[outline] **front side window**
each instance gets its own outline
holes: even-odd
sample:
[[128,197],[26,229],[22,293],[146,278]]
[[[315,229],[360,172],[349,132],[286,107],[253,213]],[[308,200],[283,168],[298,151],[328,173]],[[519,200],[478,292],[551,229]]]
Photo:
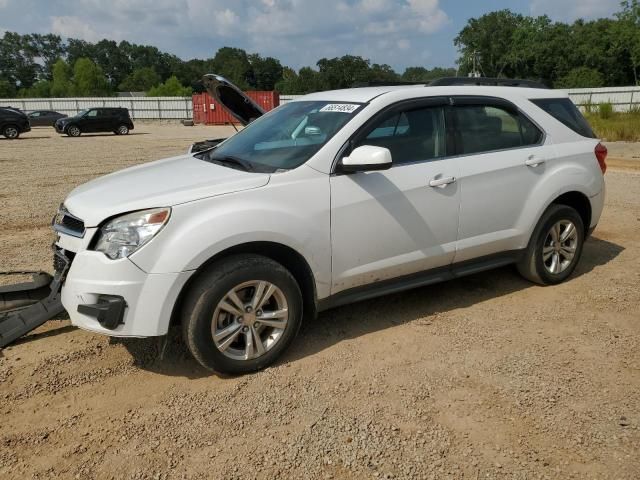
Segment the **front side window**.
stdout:
[[196,158],[203,160],[249,171],[270,172],[293,169],[305,163],[317,152],[350,120],[360,111],[362,104],[356,103],[335,103],[324,101],[299,101],[285,104],[257,119],[245,128],[211,150],[195,154]]
[[455,127],[455,136],[459,151],[463,154],[470,154],[521,147],[539,143],[542,138],[542,132],[529,120],[524,115],[497,106],[481,105],[463,105],[454,107]]
[[89,110],[87,114],[88,117],[96,117],[98,114],[98,110],[94,110]]
[[394,164],[401,164],[435,159],[445,157],[446,151],[444,112],[443,107],[421,107],[398,112],[390,113],[384,116],[377,122],[365,131],[363,139],[357,142],[355,146],[369,145],[383,147],[390,150]]

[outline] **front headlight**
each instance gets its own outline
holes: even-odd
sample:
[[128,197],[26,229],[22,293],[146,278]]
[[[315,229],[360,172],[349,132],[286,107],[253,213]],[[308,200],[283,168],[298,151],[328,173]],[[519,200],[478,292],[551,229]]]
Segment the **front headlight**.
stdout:
[[97,241],[94,250],[102,252],[112,259],[124,258],[132,254],[153,238],[162,228],[168,220],[171,212],[171,208],[159,208],[130,213],[113,219],[100,228]]

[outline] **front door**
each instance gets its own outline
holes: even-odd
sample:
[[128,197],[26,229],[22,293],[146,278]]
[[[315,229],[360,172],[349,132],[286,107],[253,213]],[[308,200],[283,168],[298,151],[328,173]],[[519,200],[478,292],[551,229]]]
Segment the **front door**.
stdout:
[[332,293],[425,270],[449,265],[453,260],[457,238],[460,189],[456,179],[458,174],[457,159],[447,157],[447,142],[445,126],[445,102],[436,99],[416,102],[393,108],[366,127],[353,142],[351,148],[363,145],[373,145],[388,148],[392,154],[393,166],[388,170],[335,175],[331,177]]
[[101,124],[102,120],[99,114],[99,109],[90,109],[84,116],[80,124],[81,130],[84,132],[96,132],[101,130]]

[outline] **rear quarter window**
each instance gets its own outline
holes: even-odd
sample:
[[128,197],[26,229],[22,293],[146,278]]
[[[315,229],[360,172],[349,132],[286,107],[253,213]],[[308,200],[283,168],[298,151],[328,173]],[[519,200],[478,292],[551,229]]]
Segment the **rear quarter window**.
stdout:
[[530,101],[578,134],[588,138],[595,138],[595,134],[582,114],[569,98],[552,98],[550,99],[532,99]]

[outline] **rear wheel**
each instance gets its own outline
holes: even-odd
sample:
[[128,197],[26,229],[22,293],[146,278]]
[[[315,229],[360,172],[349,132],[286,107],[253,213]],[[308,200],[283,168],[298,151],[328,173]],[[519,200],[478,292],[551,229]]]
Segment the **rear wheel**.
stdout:
[[125,125],[121,125],[116,129],[115,133],[118,135],[127,135],[129,132],[129,128]]
[[256,255],[237,255],[222,260],[200,275],[190,289],[185,299],[182,315],[183,333],[186,344],[197,361],[208,369],[222,373],[233,374],[249,373],[269,366],[283,353],[296,336],[302,321],[302,299],[299,287],[292,275],[283,266],[268,258]]
[[78,137],[82,134],[78,126],[72,125],[67,128],[67,135],[71,137]]
[[548,285],[560,283],[568,278],[576,267],[582,252],[585,235],[585,229],[582,219],[576,210],[568,206],[555,204],[550,206],[543,215],[535,229],[524,257],[517,265],[519,272],[526,278],[536,283]]
[[16,139],[18,138],[20,133],[18,127],[14,125],[8,125],[3,128],[2,132],[3,136],[7,138],[8,139]]

